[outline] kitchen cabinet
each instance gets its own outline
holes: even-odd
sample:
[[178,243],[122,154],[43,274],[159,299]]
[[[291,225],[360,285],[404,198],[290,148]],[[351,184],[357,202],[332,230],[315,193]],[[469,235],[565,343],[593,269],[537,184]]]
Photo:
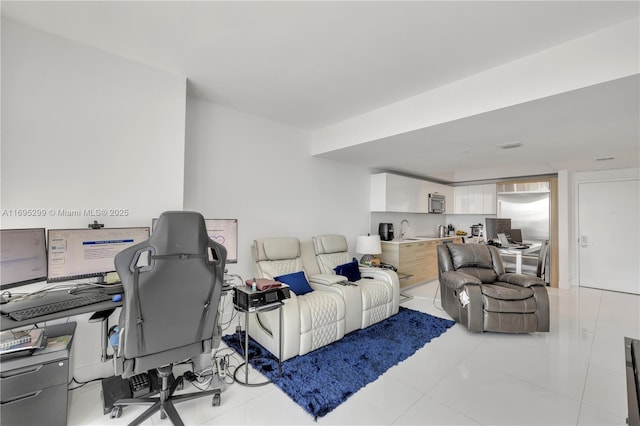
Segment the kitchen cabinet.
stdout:
[[483,194],[484,214],[497,214],[497,199],[496,184],[487,184],[483,186]]
[[[423,186],[423,191],[422,196],[428,200],[428,195],[433,193],[445,196],[445,214],[449,214],[453,213],[454,209],[454,188],[448,185],[446,185],[428,181],[424,181]],[[428,201],[427,202],[427,209],[428,207]]]
[[453,212],[453,206],[449,207],[450,201],[453,197],[453,188],[447,185],[437,183],[388,173],[371,174],[370,181],[370,210],[378,212],[428,213],[428,194],[433,193],[438,193],[447,197],[447,213]]
[[454,203],[453,214],[496,214],[496,184],[484,184],[482,185],[476,185],[460,186],[454,187]]
[[403,288],[416,284],[433,280],[438,278],[437,246],[445,240],[452,240],[457,243],[463,242],[460,237],[452,237],[444,239],[431,239],[412,242],[382,242],[382,253],[379,258],[383,263],[387,263],[396,266],[398,275],[400,279],[400,287]]

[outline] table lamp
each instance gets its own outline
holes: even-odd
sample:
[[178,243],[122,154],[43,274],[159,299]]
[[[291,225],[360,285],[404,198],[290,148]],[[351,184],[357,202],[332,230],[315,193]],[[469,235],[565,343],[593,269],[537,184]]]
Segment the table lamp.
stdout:
[[363,254],[360,263],[364,265],[371,265],[375,255],[382,253],[381,242],[379,235],[369,235],[365,236],[358,236],[356,243],[356,253]]

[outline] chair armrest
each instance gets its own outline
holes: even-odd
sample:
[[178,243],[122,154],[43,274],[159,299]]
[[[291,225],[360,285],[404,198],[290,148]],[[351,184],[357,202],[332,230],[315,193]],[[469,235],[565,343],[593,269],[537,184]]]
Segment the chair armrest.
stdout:
[[362,278],[374,279],[387,282],[393,284],[397,279],[397,273],[392,270],[375,267],[363,266],[359,266],[359,270]]
[[543,280],[538,277],[532,275],[528,275],[513,273],[506,273],[499,276],[497,280],[511,284],[518,285],[524,287],[530,287],[536,285],[546,286],[546,284]]
[[452,289],[458,289],[466,285],[478,285],[482,284],[481,280],[468,274],[462,272],[456,271],[449,271],[441,273],[440,279],[441,283]]
[[309,276],[309,280],[311,283],[331,286],[331,285],[340,283],[341,284],[346,284],[348,280],[343,276],[335,274],[321,273],[323,274],[318,274]]

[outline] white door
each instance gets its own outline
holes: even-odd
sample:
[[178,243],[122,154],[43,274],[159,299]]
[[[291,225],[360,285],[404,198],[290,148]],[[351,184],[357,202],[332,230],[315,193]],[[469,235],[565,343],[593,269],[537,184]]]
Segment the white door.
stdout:
[[640,180],[635,180],[583,183],[578,184],[579,238],[579,278],[580,286],[640,294]]

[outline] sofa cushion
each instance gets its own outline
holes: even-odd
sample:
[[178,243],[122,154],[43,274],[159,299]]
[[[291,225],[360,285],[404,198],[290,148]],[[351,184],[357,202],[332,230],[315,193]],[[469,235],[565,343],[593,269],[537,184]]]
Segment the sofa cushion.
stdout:
[[328,235],[324,235],[313,237],[312,240],[316,254],[326,254],[342,252],[348,252],[348,247],[346,239],[343,235],[338,235],[330,234]]
[[486,246],[478,244],[460,244],[458,245],[447,245],[449,249],[453,263],[455,269],[466,268],[480,268],[493,269],[493,262],[490,251],[488,250]]
[[489,269],[473,267],[465,267],[457,270],[458,272],[462,272],[473,277],[478,278],[481,282],[485,284],[492,283],[496,281],[498,276],[493,269]]
[[529,299],[533,297],[533,291],[529,288],[519,286],[506,283],[497,282],[497,283],[486,285],[481,285],[482,294],[490,298],[500,300],[508,301]]
[[361,278],[361,276],[357,260],[353,259],[351,262],[340,265],[334,268],[335,273],[346,277],[348,281],[355,282],[359,281]]
[[298,296],[300,296],[313,291],[303,271],[293,273],[279,276],[275,277],[275,280],[289,285],[290,290]]
[[260,256],[258,260],[273,260],[294,259],[301,256],[299,239],[295,238],[288,238],[284,237],[282,238],[272,238],[263,240],[262,245],[262,254],[264,255],[264,259]]

